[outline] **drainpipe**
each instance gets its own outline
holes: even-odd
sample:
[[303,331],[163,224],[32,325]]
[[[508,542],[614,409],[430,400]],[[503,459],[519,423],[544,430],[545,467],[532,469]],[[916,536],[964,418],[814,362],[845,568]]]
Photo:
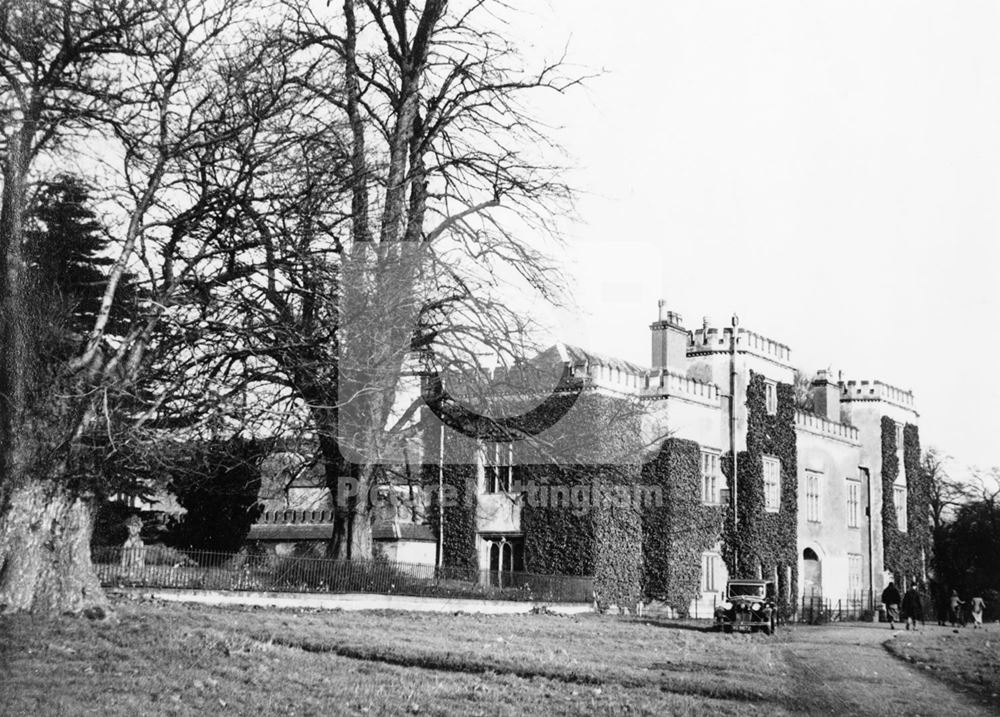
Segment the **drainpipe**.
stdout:
[[[732,461],[732,482],[731,501],[733,512],[733,521],[734,537],[738,528],[738,486],[737,482],[738,470],[737,445],[737,415],[736,404],[737,382],[737,363],[738,318],[735,313],[732,317],[732,331],[730,349],[730,400],[729,409],[730,417],[730,438]],[[738,553],[734,547],[734,567],[738,567]]]
[[438,543],[438,556],[437,564],[438,568],[443,567],[443,541],[444,519],[444,507],[443,503],[444,499],[444,472],[443,468],[444,464],[444,424],[442,423],[440,427],[439,436],[439,485],[438,502],[439,520]]
[[872,510],[872,498],[871,477],[868,469],[863,467],[858,470],[863,472],[866,479],[867,487],[867,502],[866,511],[868,534],[869,590],[869,609],[874,611],[874,574],[873,551],[873,524],[871,512]]

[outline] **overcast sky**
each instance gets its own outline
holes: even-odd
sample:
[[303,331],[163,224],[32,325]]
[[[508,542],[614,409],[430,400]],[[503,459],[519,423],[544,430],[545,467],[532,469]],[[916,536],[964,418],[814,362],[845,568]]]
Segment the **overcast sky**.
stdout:
[[939,446],[963,464],[1000,465],[995,448],[1000,431],[1000,378],[992,368],[998,349],[998,232],[1000,225],[1000,4],[994,2],[679,1],[610,3],[593,0],[551,0],[537,6],[527,32],[536,54],[552,56],[567,39],[571,60],[605,72],[582,91],[542,109],[563,128],[559,135],[578,168],[571,177],[580,190],[579,223],[568,227],[570,271],[576,282],[577,308],[560,316],[556,329],[564,340],[649,365],[649,325],[661,296],[695,329],[705,316],[722,326],[735,311],[745,326],[791,346],[793,363],[810,371],[831,364],[848,378],[882,380],[915,391],[923,444]]

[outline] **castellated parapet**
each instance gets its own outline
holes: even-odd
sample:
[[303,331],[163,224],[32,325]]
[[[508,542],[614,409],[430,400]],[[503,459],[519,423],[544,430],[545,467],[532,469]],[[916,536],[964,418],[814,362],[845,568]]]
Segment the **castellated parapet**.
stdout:
[[914,410],[914,399],[912,391],[902,389],[884,382],[876,380],[852,380],[841,383],[841,401],[885,401],[910,410]]
[[[752,331],[738,327],[737,342],[737,351],[756,355],[776,362],[791,368],[790,348],[786,345]],[[690,332],[687,350],[687,357],[730,352],[733,328],[729,327],[722,328],[706,327]]]
[[859,430],[853,426],[830,420],[825,417],[810,413],[797,410],[795,414],[795,424],[797,429],[804,430],[855,444],[859,443]]
[[626,361],[593,353],[572,345],[565,345],[565,356],[570,365],[572,375],[586,379],[590,387],[609,389],[621,393],[637,395],[643,398],[677,397],[715,406],[719,404],[719,388],[714,384],[687,377],[685,374],[662,367],[651,370]]
[[643,397],[664,397],[675,396],[715,405],[719,404],[719,389],[717,385],[697,380],[663,369],[647,372],[645,379],[645,385],[642,393]]

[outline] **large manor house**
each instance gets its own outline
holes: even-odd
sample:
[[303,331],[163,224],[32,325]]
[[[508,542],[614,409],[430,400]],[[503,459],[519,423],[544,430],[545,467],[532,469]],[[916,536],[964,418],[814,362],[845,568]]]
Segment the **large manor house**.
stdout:
[[[606,602],[621,604],[641,595],[665,600],[683,614],[717,600],[731,572],[774,580],[781,598],[788,606],[807,596],[868,602],[892,579],[902,584],[925,579],[927,528],[919,463],[918,417],[912,393],[882,380],[845,378],[823,369],[807,379],[796,376],[789,346],[738,325],[690,328],[661,301],[657,318],[651,325],[651,364],[647,367],[566,346],[553,349],[581,391],[552,447],[586,422],[593,432],[581,440],[587,450],[556,460],[525,459],[526,443],[508,435],[459,436],[428,412],[423,421],[422,484],[447,486],[445,505],[382,515],[373,534],[383,553],[400,562],[434,564],[477,571],[484,581],[501,579],[506,572],[592,575]],[[280,510],[291,507],[286,489],[284,505],[275,494],[250,538],[276,541],[321,536],[307,520],[291,526]],[[584,510],[572,497],[589,496]],[[621,411],[607,409],[620,404],[635,408]],[[732,465],[736,455],[735,494]]]

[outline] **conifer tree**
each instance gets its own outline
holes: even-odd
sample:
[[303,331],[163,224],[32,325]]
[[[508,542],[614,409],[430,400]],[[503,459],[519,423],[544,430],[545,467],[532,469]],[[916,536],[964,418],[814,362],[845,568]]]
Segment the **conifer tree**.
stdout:
[[[41,308],[50,314],[49,319],[62,320],[72,335],[82,336],[93,323],[107,285],[108,274],[114,262],[109,253],[110,239],[93,207],[92,189],[79,176],[61,174],[41,185],[35,195],[26,234],[31,253],[32,288]],[[119,287],[119,300],[113,305],[112,334],[120,331],[135,300],[134,286],[127,276]]]

